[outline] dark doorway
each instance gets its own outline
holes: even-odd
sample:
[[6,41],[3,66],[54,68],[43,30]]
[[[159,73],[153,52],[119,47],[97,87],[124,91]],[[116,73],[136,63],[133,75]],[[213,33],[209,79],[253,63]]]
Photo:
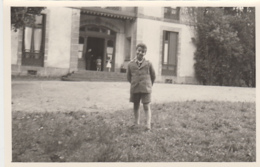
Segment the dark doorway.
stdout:
[[[91,70],[96,71],[97,69],[97,59],[100,58],[102,60],[103,60],[104,54],[104,39],[101,38],[89,37],[87,39],[86,59],[86,70]],[[101,71],[103,71],[103,63],[105,62],[101,61]]]

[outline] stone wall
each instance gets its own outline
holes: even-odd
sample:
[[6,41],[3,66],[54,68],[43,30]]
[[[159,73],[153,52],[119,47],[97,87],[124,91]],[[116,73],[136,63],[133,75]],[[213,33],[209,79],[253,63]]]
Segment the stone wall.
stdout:
[[26,66],[22,66],[22,52],[23,34],[23,30],[21,29],[16,32],[12,32],[11,41],[11,46],[12,50],[11,54],[12,70],[12,75],[25,75],[29,74],[29,71],[35,71],[35,74],[39,76],[59,76],[67,74],[70,70],[70,68],[75,69],[73,65],[73,59],[71,59],[71,54],[75,56],[75,52],[71,51],[77,47],[72,45],[79,40],[72,38],[73,34],[72,33],[72,29],[77,30],[72,26],[76,26],[75,21],[78,19],[74,16],[77,11],[72,11],[74,10],[70,8],[58,7],[49,7],[41,12],[46,15],[45,34],[44,62],[43,67]]
[[[194,57],[195,47],[191,40],[193,36],[193,31],[188,25],[177,22],[172,22],[163,19],[163,8],[153,8],[153,10],[149,7],[145,8],[141,8],[138,13],[139,17],[137,20],[137,30],[136,41],[137,43],[142,42],[146,44],[148,48],[147,55],[146,53],[146,58],[152,62],[156,72],[157,76],[157,82],[164,82],[167,78],[171,80],[175,83],[196,83],[195,75],[194,70]],[[161,76],[162,61],[163,31],[169,31],[178,33],[178,42],[177,57],[178,61],[177,68],[177,76]]]
[[72,16],[72,9],[68,8],[54,7],[48,9],[50,10],[49,17],[50,24],[49,29],[49,34],[48,55],[47,64],[43,65],[46,67],[67,68],[69,69],[70,67],[71,44],[71,40]]

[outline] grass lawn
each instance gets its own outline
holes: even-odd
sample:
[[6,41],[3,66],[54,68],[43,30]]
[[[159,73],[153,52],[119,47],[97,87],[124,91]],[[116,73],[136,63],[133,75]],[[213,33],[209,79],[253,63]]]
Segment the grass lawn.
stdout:
[[[223,162],[256,162],[256,114],[255,103],[229,102],[207,102],[187,101],[185,102],[175,102],[163,104],[152,104],[152,132],[145,132],[144,119],[141,119],[141,123],[140,127],[132,128],[133,114],[131,109],[112,113],[98,112],[87,113],[82,111],[39,113],[29,113],[25,111],[12,111],[12,156],[13,162],[119,162]],[[140,115],[144,118],[143,109]]]

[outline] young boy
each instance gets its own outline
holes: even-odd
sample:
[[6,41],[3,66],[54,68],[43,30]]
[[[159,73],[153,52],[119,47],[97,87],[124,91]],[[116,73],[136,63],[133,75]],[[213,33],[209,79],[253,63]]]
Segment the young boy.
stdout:
[[101,65],[102,61],[100,57],[98,57],[96,61],[96,63],[97,71],[101,71]]
[[146,54],[147,48],[145,44],[138,44],[136,48],[136,56],[133,60],[129,62],[127,72],[127,78],[130,83],[131,83],[130,94],[130,102],[133,102],[134,106],[133,111],[134,109],[135,125],[138,125],[140,122],[140,113],[139,111],[140,101],[142,101],[144,110],[145,111],[146,121],[146,129],[149,130],[151,129],[151,112],[150,107],[151,97],[152,87],[155,80],[155,72],[153,67],[151,63],[144,58],[145,54]]

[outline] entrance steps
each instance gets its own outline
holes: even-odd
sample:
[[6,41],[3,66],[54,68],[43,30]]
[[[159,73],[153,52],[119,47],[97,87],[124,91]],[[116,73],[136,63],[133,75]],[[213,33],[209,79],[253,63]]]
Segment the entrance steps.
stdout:
[[110,82],[127,82],[127,78],[126,73],[113,72],[99,71],[91,71],[83,70],[85,71],[80,70],[80,71],[75,72],[62,77],[62,80],[67,81],[88,81],[103,82],[101,81]]

